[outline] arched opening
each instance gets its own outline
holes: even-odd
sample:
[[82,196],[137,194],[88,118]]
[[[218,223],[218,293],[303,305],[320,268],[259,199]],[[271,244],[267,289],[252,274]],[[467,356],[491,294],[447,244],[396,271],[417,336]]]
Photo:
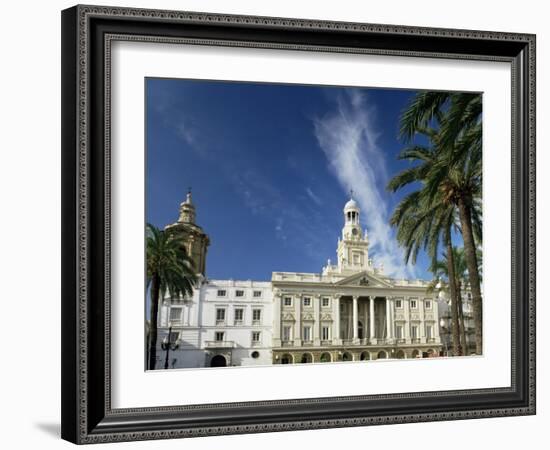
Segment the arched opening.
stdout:
[[353,358],[352,354],[348,352],[344,352],[342,356],[342,361],[352,361],[353,359]]
[[305,353],[303,354],[302,354],[300,362],[303,363],[311,363],[313,362],[313,358],[311,354],[309,353]]
[[362,321],[358,321],[358,337],[359,339],[363,339],[364,337],[364,328],[363,323]]
[[365,351],[360,354],[360,360],[363,361],[370,360],[370,353],[367,351]]
[[415,349],[414,351],[413,349],[412,356],[414,358],[421,358],[421,354],[419,350]]
[[210,366],[213,367],[225,367],[227,366],[227,362],[226,358],[222,355],[215,355],[211,360]]
[[427,357],[435,357],[436,355],[435,351],[433,349],[429,349],[427,352]]
[[332,360],[331,354],[327,352],[325,352],[320,355],[320,362],[331,362]]
[[387,359],[387,353],[385,351],[381,350],[382,351],[379,351],[377,355],[377,359]]
[[281,364],[291,364],[293,363],[293,359],[292,355],[288,354],[283,354],[281,358]]
[[399,359],[405,359],[405,354],[403,350],[398,350],[396,354],[396,358]]

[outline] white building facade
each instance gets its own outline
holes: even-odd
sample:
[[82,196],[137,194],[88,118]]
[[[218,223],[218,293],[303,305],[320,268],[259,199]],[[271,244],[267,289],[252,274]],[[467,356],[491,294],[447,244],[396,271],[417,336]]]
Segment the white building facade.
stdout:
[[[361,226],[359,206],[352,198],[344,207],[344,226],[337,245],[337,265],[329,263],[318,273],[273,272],[271,281],[209,280],[202,275],[192,299],[172,300],[167,297],[159,310],[159,343],[157,368],[217,367],[343,361],[359,361],[381,359],[438,356],[442,349],[440,334],[437,294],[427,295],[427,282],[394,279],[385,275],[382,266],[377,267],[369,256],[368,236]],[[189,195],[183,206],[193,213],[185,215],[186,220],[195,220],[194,206]],[[190,227],[187,223],[179,223],[175,229]],[[205,237],[202,242],[210,242]]]
[[[180,301],[167,299],[161,308],[160,317],[159,342],[166,341],[169,328],[172,334],[170,338],[171,342],[177,345],[177,349],[170,351],[169,368],[245,366],[271,364],[272,320],[272,291],[270,282],[219,280],[209,280],[201,282],[195,291],[192,299]],[[166,351],[159,347],[159,360],[163,362]]]
[[278,364],[426,357],[439,355],[441,350],[437,296],[426,294],[428,283],[418,280],[413,281],[393,279],[384,275],[382,266],[376,267],[368,253],[369,247],[368,235],[362,228],[360,220],[360,209],[352,198],[344,207],[344,226],[337,247],[337,265],[332,265],[329,261],[320,274],[277,272],[273,273],[272,280],[274,294],[273,363]]

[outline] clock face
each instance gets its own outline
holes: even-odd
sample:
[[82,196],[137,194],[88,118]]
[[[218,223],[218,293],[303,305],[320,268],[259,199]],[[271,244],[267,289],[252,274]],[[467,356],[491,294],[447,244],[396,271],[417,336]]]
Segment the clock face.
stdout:
[[354,236],[358,234],[358,230],[355,228],[353,228],[352,231],[352,235],[354,235]]

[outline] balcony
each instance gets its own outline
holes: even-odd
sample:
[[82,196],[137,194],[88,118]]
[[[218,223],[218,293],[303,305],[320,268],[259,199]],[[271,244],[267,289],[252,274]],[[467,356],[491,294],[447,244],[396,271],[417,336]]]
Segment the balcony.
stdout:
[[234,348],[235,346],[235,342],[233,341],[205,341],[205,347],[208,348]]
[[369,344],[369,340],[365,338],[366,339],[344,339],[341,343],[345,346],[364,346]]

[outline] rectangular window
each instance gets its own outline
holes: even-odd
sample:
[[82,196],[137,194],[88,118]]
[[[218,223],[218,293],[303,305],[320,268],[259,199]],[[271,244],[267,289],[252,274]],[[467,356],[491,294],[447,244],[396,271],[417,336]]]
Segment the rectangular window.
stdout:
[[432,334],[433,328],[432,330],[432,325],[426,325],[426,336],[429,340],[430,339],[433,337]]
[[412,309],[416,309],[417,307],[417,301],[415,300],[411,300],[410,302],[410,306]]
[[225,333],[223,332],[215,332],[215,341],[220,342],[224,341]]
[[257,331],[253,331],[252,334],[252,342],[254,343],[258,343],[260,342],[261,332]]
[[425,303],[425,309],[431,309],[432,305],[432,304],[431,300],[426,300]]
[[311,326],[304,326],[303,329],[303,340],[306,341],[311,341]]
[[283,329],[283,341],[290,341],[291,339],[291,326],[284,326]]
[[261,310],[259,309],[253,309],[253,322],[259,322],[261,319]]
[[235,296],[238,297],[243,297],[244,295],[244,290],[236,290],[235,292]]
[[227,292],[225,291],[227,290],[218,290],[217,292],[217,296],[220,297],[225,297]]
[[400,325],[396,325],[396,338],[398,339],[402,339],[403,337],[403,327]]
[[303,300],[303,306],[306,307],[310,307],[311,305],[311,297],[304,297]]
[[258,298],[262,296],[262,291],[258,290],[254,290],[256,291],[253,291],[253,296],[254,298]]
[[235,323],[238,323],[243,321],[244,311],[242,308],[238,308],[240,309],[235,309],[235,315],[234,317]]
[[400,300],[395,300],[395,306],[397,309],[401,309],[402,307],[402,301]]
[[328,297],[323,297],[322,300],[322,306],[325,307],[329,307],[330,305],[330,298]]
[[411,338],[415,339],[418,338],[418,328],[415,324],[414,326],[411,326]]
[[225,309],[221,308],[217,308],[219,309],[216,309],[216,322],[224,322],[225,320]]
[[179,321],[181,320],[182,312],[182,308],[171,308],[170,311],[170,320],[173,321]]
[[284,306],[292,306],[292,297],[284,297]]
[[330,339],[330,327],[328,326],[323,326],[321,332],[322,330],[321,336],[322,334],[322,340],[326,341]]

